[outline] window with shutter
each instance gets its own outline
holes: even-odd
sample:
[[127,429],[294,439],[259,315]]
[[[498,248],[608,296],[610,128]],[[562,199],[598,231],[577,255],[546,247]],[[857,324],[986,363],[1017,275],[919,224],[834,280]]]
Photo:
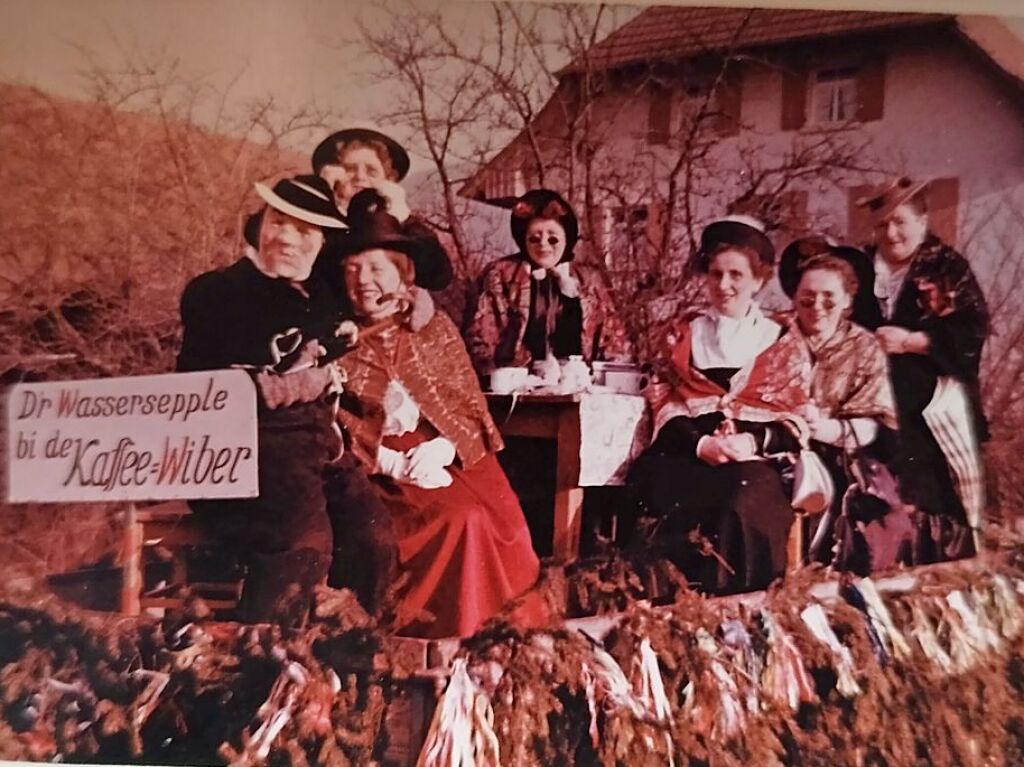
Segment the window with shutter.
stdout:
[[672,91],[663,85],[654,83],[648,87],[649,100],[647,142],[651,145],[666,145],[671,134],[672,110]]
[[848,189],[848,210],[847,243],[857,247],[863,247],[870,244],[873,240],[873,229],[869,214],[866,208],[857,205],[857,200],[867,196],[875,189],[875,185],[857,185]]
[[808,123],[815,125],[836,125],[854,121],[865,122],[882,119],[885,94],[885,57],[873,54],[853,63],[848,62],[824,61],[822,56],[815,55],[811,63],[792,62],[782,73],[782,130],[798,130]]
[[811,91],[811,110],[812,122],[816,124],[829,124],[846,123],[856,118],[858,107],[858,69],[853,67],[839,67],[817,70],[814,74],[814,82]]

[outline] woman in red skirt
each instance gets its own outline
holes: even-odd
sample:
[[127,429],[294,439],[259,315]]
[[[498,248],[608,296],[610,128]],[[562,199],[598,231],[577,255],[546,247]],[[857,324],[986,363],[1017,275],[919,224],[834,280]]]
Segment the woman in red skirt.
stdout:
[[386,200],[372,189],[353,197],[348,214],[351,229],[341,249],[341,277],[362,329],[357,347],[336,363],[347,378],[338,417],[354,453],[367,465],[392,512],[399,546],[399,562],[406,576],[400,588],[399,616],[403,634],[431,637],[471,635],[510,600],[526,592],[537,580],[539,564],[520,505],[495,457],[503,442],[489,412],[458,329],[445,313],[438,311],[423,328],[413,331],[405,321],[406,297],[414,284],[429,284],[435,253],[386,211]]

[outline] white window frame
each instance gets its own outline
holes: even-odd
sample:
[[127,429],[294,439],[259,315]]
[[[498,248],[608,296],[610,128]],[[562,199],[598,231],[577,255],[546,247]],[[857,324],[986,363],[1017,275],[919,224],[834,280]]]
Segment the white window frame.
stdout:
[[857,119],[858,103],[858,83],[859,67],[855,65],[831,65],[814,70],[810,89],[809,122],[816,125],[831,125],[848,123]]

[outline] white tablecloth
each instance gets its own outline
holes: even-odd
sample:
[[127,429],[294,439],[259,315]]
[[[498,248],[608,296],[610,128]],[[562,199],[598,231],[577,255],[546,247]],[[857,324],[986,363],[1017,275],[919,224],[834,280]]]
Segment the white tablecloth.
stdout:
[[630,465],[650,441],[651,423],[645,399],[637,395],[601,392],[583,394],[579,403],[581,428],[581,463],[579,487],[594,486],[623,485]]

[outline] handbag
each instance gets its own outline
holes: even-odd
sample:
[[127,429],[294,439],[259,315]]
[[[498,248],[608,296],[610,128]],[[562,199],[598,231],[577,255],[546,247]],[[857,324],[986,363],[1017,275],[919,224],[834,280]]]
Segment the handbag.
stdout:
[[841,504],[841,512],[832,534],[835,545],[833,565],[837,570],[848,571],[863,575],[890,568],[902,561],[908,560],[913,530],[910,517],[904,506],[897,481],[884,462],[869,453],[860,443],[855,431],[850,431],[858,447],[851,453],[844,452],[843,464],[849,483]]
[[831,476],[821,459],[813,450],[804,447],[797,456],[794,466],[794,473],[792,507],[810,514],[819,514],[831,506],[835,493],[835,487]]

